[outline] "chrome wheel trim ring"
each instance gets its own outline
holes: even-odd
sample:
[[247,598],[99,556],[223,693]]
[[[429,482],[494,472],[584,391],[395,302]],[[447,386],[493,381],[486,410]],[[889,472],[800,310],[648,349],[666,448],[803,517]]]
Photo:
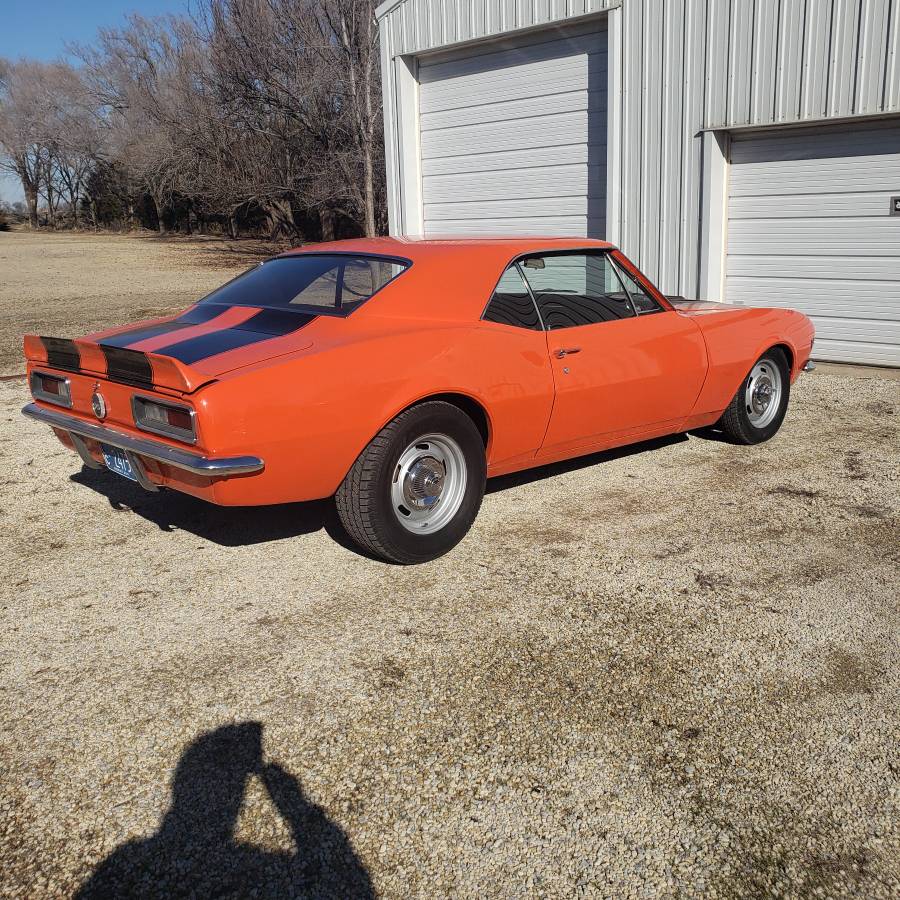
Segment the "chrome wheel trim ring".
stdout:
[[407,531],[422,535],[433,534],[447,525],[457,513],[464,499],[468,475],[465,457],[461,447],[454,439],[445,434],[431,433],[416,439],[400,455],[394,467],[390,490],[391,507],[397,520]]
[[767,427],[774,419],[779,411],[783,389],[781,370],[775,363],[768,359],[764,359],[756,363],[751,372],[746,385],[744,402],[750,424],[759,429]]

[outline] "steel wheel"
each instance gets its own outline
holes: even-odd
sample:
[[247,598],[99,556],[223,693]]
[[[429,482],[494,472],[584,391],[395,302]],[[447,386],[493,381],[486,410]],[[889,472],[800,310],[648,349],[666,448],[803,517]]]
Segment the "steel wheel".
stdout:
[[751,425],[758,429],[766,428],[773,420],[780,410],[783,385],[781,371],[771,360],[764,358],[755,364],[747,381],[744,400],[748,418]]
[[471,417],[459,407],[441,400],[428,400],[406,410],[387,423],[360,454],[335,495],[338,515],[349,536],[366,550],[383,559],[404,564],[422,563],[439,557],[454,547],[467,533],[478,512],[484,492],[486,473],[485,439]]
[[408,531],[423,535],[438,531],[451,521],[461,506],[466,491],[467,470],[464,452],[455,440],[446,434],[425,434],[412,443],[401,453],[394,470],[391,486],[391,505],[398,522]]

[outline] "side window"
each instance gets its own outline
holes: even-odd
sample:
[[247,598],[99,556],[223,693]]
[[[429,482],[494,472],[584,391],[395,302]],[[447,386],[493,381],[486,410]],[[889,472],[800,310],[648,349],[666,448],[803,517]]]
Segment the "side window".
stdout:
[[404,267],[389,260],[362,257],[346,259],[343,270],[341,301],[342,305],[357,303],[371,296],[375,293],[402,271]]
[[550,330],[617,320],[634,316],[635,312],[606,253],[563,253],[526,257],[521,264],[524,275],[534,295],[545,327]]
[[482,317],[484,320],[534,330],[541,330],[541,324],[534,303],[517,266],[513,265],[504,272],[496,288]]
[[638,314],[662,311],[662,307],[650,296],[646,292],[621,266],[616,265],[616,269],[625,287]]
[[380,287],[379,280],[376,274],[376,267],[377,263],[373,260],[359,259],[348,259],[345,263],[343,270],[341,300],[342,304],[347,303],[357,302],[370,296]]

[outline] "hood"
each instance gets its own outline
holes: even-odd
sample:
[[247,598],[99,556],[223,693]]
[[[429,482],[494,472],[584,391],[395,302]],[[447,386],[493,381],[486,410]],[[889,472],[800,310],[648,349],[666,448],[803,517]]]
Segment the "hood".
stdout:
[[32,335],[25,336],[25,353],[30,361],[69,371],[81,372],[140,387],[159,387],[188,393],[226,373],[280,355],[310,346],[313,340],[304,332],[319,316],[292,310],[200,303],[181,315],[147,321],[123,328],[100,332],[76,340]]

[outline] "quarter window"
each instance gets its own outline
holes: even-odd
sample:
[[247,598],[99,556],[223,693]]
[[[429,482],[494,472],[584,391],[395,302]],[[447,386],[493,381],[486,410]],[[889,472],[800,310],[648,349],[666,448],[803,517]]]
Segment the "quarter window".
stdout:
[[607,253],[563,253],[526,257],[521,262],[522,271],[534,296],[545,327],[549,330],[559,329],[634,317],[635,312]]
[[484,320],[532,330],[541,330],[541,323],[532,298],[516,264],[504,271],[483,315]]

